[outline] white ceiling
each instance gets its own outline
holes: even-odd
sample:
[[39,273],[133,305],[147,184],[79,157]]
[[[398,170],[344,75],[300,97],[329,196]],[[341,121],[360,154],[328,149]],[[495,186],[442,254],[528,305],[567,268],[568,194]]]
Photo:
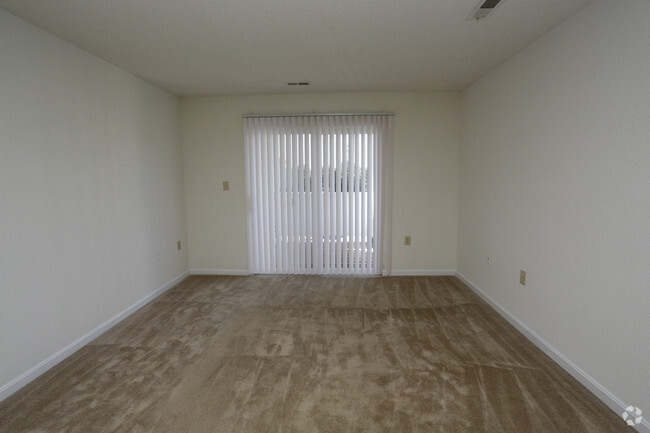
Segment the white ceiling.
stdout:
[[[180,96],[302,92],[460,90],[592,1],[590,0],[503,0],[489,17],[479,22],[465,20],[481,0],[0,0],[0,7]],[[313,85],[303,88],[286,86],[290,81],[310,81]]]

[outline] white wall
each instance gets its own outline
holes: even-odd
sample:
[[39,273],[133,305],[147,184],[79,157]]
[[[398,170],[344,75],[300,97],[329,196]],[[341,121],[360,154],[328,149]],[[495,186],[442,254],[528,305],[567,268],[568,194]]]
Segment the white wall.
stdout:
[[[646,0],[598,1],[587,7],[463,92],[458,271],[625,403],[634,404],[650,414],[650,200],[650,25],[650,3]],[[528,283],[525,287],[518,284],[520,268],[528,271]],[[486,255],[492,254],[492,265],[486,263]]]
[[185,229],[178,101],[171,95],[5,12],[0,11],[0,390],[11,391],[9,385],[28,370],[189,269],[185,251],[176,252],[176,240],[185,240]]
[[[242,115],[254,113],[350,112],[387,111],[396,112],[394,138],[393,243],[392,265],[394,271],[416,271],[455,270],[456,251],[459,117],[459,96],[454,93],[354,93],[350,94],[318,94],[217,97],[184,99],[181,103],[182,135],[191,269],[241,271],[247,271],[245,188]],[[403,235],[412,235],[412,247],[403,246]],[[220,183],[225,180],[230,181],[230,192],[224,192]]]

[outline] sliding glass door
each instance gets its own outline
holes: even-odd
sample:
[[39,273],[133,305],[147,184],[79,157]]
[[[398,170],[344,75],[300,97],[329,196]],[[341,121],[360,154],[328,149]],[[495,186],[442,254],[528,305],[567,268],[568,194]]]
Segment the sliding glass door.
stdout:
[[392,115],[329,115],[325,116],[254,117],[244,118],[247,170],[249,265],[251,273],[381,274],[382,206],[385,190],[383,179],[386,174],[384,159],[392,131]]

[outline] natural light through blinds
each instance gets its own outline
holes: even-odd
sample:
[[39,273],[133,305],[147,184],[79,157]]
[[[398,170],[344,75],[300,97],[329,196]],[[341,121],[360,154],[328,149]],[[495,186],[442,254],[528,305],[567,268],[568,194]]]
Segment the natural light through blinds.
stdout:
[[316,274],[378,274],[382,272],[382,238],[386,191],[385,183],[389,172],[386,158],[390,158],[393,115],[328,115],[253,117],[244,117],[247,182],[249,271],[253,273]]

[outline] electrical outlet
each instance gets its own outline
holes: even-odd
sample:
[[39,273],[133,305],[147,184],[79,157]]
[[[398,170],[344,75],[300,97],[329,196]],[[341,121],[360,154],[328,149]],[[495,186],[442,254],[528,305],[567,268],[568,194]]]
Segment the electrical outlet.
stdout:
[[223,184],[223,191],[229,191],[229,181],[223,181],[222,186]]
[[486,258],[486,261],[488,265],[492,265],[491,264],[492,259],[491,254],[488,254]]
[[179,239],[177,242],[177,250],[180,251],[181,249],[181,242]]
[[526,284],[526,271],[524,270],[520,270],[520,284],[525,286]]
[[411,245],[411,236],[409,235],[405,236],[404,237],[404,245],[409,246]]

